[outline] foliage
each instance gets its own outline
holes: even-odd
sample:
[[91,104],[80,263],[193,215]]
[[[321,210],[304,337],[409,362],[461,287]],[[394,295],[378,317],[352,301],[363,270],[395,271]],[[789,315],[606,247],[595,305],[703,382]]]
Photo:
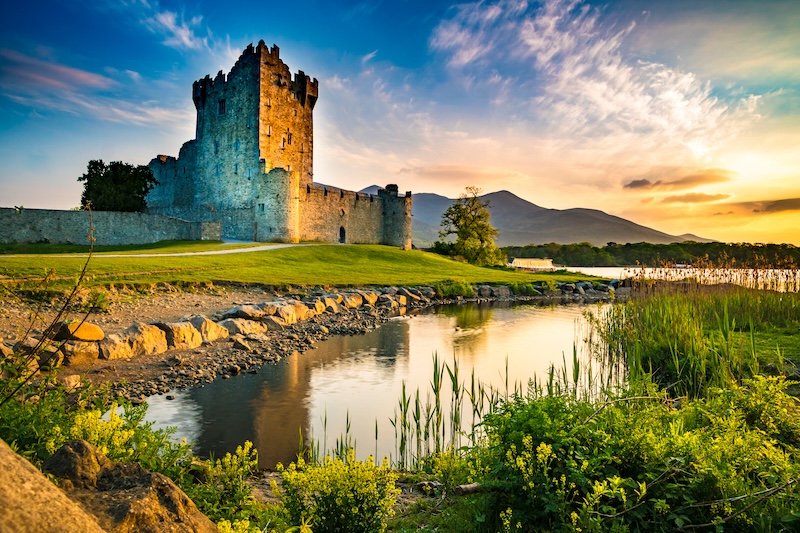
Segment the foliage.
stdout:
[[[446,255],[462,257],[469,263],[479,266],[501,264],[505,262],[505,255],[494,245],[494,240],[499,232],[491,226],[489,209],[489,200],[483,200],[479,197],[481,190],[476,187],[467,187],[466,192],[459,197],[443,214],[439,236],[441,240],[434,243],[434,251]],[[449,243],[444,241],[451,235],[455,235],[455,242]]]
[[386,459],[381,466],[375,465],[371,457],[366,461],[357,461],[352,449],[345,459],[326,456],[321,464],[307,464],[301,457],[287,468],[277,465],[283,482],[280,490],[275,482],[272,488],[278,495],[294,523],[310,523],[314,533],[334,533],[345,531],[352,533],[383,532],[386,527],[386,519],[394,513],[392,508],[399,490],[395,488],[396,475],[389,469]]
[[88,206],[97,211],[121,211],[130,212],[143,211],[146,207],[146,197],[150,190],[158,183],[150,169],[143,165],[135,166],[117,160],[106,165],[102,160],[90,160],[87,166],[87,171],[77,180],[85,183],[81,198],[81,206]]
[[473,297],[475,294],[472,285],[462,280],[452,280],[435,284],[433,288],[438,296],[447,298],[452,297]]
[[[762,359],[777,363],[779,370],[783,370],[783,361],[773,355],[776,349],[775,341],[784,331],[793,332],[800,326],[800,294],[757,291],[731,285],[712,286],[667,284],[654,286],[622,305],[614,305],[591,317],[601,342],[595,353],[609,364],[624,363],[632,381],[647,375],[674,395],[700,396],[710,386],[723,387],[759,373]],[[760,347],[762,335],[769,335],[773,342],[767,351]]]
[[489,513],[498,529],[529,531],[671,531],[689,527],[710,529],[724,525],[740,530],[767,531],[780,529],[783,518],[799,516],[800,500],[794,486],[800,472],[796,459],[799,432],[798,409],[785,393],[786,382],[776,379],[756,378],[737,388],[710,390],[708,399],[696,400],[676,411],[658,400],[619,399],[599,406],[564,395],[514,399],[483,419],[489,440],[485,452],[483,484],[494,489]]
[[652,267],[673,263],[694,264],[702,262],[759,268],[767,265],[782,268],[800,263],[800,248],[790,244],[732,243],[683,241],[679,243],[663,244],[654,244],[646,242],[619,244],[613,242],[601,247],[593,246],[587,242],[568,244],[551,243],[547,244],[503,247],[503,251],[510,257],[529,258],[552,258],[556,264],[575,266],[620,266],[645,265]]
[[246,441],[244,445],[238,446],[234,454],[228,453],[221,459],[210,459],[201,463],[198,468],[200,475],[188,483],[183,483],[182,488],[204,514],[214,521],[233,521],[228,525],[236,531],[247,531],[253,525],[264,522],[267,510],[252,498],[252,489],[248,479],[257,467],[257,452],[250,441]]

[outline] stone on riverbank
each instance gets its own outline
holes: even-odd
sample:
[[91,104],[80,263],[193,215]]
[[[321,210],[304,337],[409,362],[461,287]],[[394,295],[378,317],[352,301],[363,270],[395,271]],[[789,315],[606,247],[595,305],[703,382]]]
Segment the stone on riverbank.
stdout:
[[164,323],[158,322],[153,325],[164,331],[169,348],[180,349],[187,349],[195,348],[201,345],[203,341],[202,334],[189,322]]
[[0,521],[4,531],[12,531],[18,533],[53,533],[67,531],[78,531],[82,533],[104,533],[94,518],[79,505],[67,497],[65,493],[57,487],[29,462],[12,451],[6,443],[0,440],[0,462],[3,466],[3,474],[0,478]]
[[242,318],[248,320],[259,320],[268,314],[274,314],[274,311],[270,312],[266,310],[263,307],[251,304],[244,304],[230,309],[222,314],[222,319],[233,318]]
[[134,356],[143,356],[159,354],[167,351],[168,345],[166,338],[166,334],[158,326],[136,322],[124,332],[124,336],[128,338],[131,349]]
[[99,343],[99,357],[106,360],[121,359],[128,359],[134,356],[129,340],[117,334],[109,334],[104,340]]
[[85,321],[82,323],[78,320],[67,320],[60,322],[56,325],[54,339],[58,341],[69,340],[96,342],[103,340],[105,335],[102,329],[98,326]]
[[69,366],[90,364],[98,359],[100,354],[97,342],[88,342],[71,340],[63,342],[59,348],[60,352],[64,354],[63,364]]
[[191,318],[189,321],[200,333],[204,342],[212,342],[219,339],[226,338],[230,335],[227,329],[219,325],[206,317],[207,316],[199,315]]
[[161,474],[149,472],[136,463],[113,463],[86,441],[77,440],[68,442],[43,463],[43,471],[54,475],[62,480],[61,485],[68,497],[79,504],[94,516],[101,527],[107,531],[117,533],[139,532],[144,533],[206,533],[217,532],[217,528],[171,480]]
[[226,329],[229,333],[229,335],[237,335],[235,334],[247,335],[253,333],[262,333],[267,331],[267,326],[260,322],[238,318],[229,318],[216,323],[220,326]]

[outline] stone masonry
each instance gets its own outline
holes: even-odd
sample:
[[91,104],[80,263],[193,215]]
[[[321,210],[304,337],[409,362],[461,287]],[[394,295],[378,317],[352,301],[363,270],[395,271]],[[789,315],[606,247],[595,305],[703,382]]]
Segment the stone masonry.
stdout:
[[196,138],[183,144],[177,157],[159,155],[149,163],[159,184],[147,196],[148,211],[196,222],[221,222],[223,237],[259,241],[296,242],[301,240],[356,243],[382,243],[407,248],[411,246],[411,192],[400,196],[397,185],[388,185],[376,195],[343,190],[313,182],[313,110],[318,98],[318,81],[299,71],[292,76],[287,65],[280,59],[278,46],[269,48],[261,40],[255,48],[249,44],[227,76],[221,71],[212,79],[209,75],[193,83],[192,94],[197,113]]

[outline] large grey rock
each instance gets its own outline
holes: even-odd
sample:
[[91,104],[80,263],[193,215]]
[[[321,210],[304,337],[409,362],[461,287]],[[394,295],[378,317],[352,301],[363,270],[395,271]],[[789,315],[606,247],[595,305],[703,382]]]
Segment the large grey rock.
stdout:
[[168,347],[165,333],[158,326],[138,322],[135,323],[124,332],[123,336],[127,338],[134,356],[141,356],[154,355],[166,352]]
[[229,333],[231,335],[239,334],[246,335],[253,333],[262,333],[267,331],[267,326],[259,322],[238,318],[229,318],[216,323],[220,326],[226,329]]
[[311,297],[303,300],[306,306],[316,315],[324,313],[326,307],[324,303],[321,298],[315,297]]
[[134,356],[128,337],[123,337],[117,334],[109,334],[104,340],[98,343],[99,351],[99,357],[106,360],[121,359],[128,359]]
[[195,316],[190,319],[190,323],[200,332],[203,341],[209,342],[228,337],[229,333],[227,329],[221,326],[204,316]]
[[167,323],[159,322],[154,324],[165,333],[166,340],[169,348],[178,349],[188,349],[195,348],[201,345],[203,341],[202,334],[189,322],[183,322]]
[[413,290],[405,287],[401,287],[398,292],[400,294],[404,296],[411,302],[417,302],[421,300],[420,295]]
[[275,314],[273,313],[269,313],[260,305],[248,304],[244,304],[228,310],[222,315],[223,319],[228,318],[243,318],[249,320],[259,320],[267,314]]
[[63,342],[59,349],[64,355],[64,359],[63,364],[68,366],[83,365],[90,364],[96,361],[99,357],[99,348],[97,342],[88,342],[72,340]]
[[7,444],[0,439],[0,462],[3,466],[3,473],[0,477],[0,531],[17,533],[60,533],[64,532],[103,533],[102,529],[94,518],[43,475],[40,471],[27,461],[13,452]]
[[365,304],[371,305],[375,305],[378,299],[378,293],[371,291],[356,291],[361,295],[363,300]]
[[103,330],[98,326],[85,321],[82,323],[78,320],[68,320],[59,322],[56,326],[54,340],[71,340],[95,342],[101,341],[105,336]]
[[356,309],[362,306],[364,302],[363,298],[360,294],[356,293],[342,293],[342,304],[345,308],[352,309]]
[[288,325],[294,324],[307,319],[309,314],[309,308],[304,304],[298,301],[293,300],[282,302],[277,305],[277,309],[275,316],[282,318]]
[[[102,528],[113,533],[209,533],[218,531],[215,525],[197,509],[193,502],[170,480],[161,474],[148,472],[136,463],[112,463],[90,444],[84,441],[70,441],[44,462],[42,470],[61,479],[61,484],[68,496],[93,515]],[[62,529],[64,531],[83,531]]]
[[285,320],[277,316],[267,316],[262,321],[263,325],[270,331],[280,331],[284,329],[287,324]]
[[513,296],[511,289],[507,286],[503,285],[492,287],[492,296],[498,298],[509,298]]
[[14,351],[13,350],[10,346],[7,346],[4,342],[0,342],[0,357],[4,357],[2,358],[8,357],[12,355]]

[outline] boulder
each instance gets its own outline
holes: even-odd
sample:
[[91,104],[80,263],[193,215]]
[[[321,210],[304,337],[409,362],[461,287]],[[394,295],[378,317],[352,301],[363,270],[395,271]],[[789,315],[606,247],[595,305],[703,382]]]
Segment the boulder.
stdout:
[[81,386],[81,379],[80,375],[76,374],[64,374],[60,373],[56,375],[56,379],[64,388],[67,392],[71,392],[77,389]]
[[332,298],[328,296],[324,296],[322,300],[325,306],[325,311],[334,314],[339,314],[341,311],[337,299]]
[[483,298],[487,298],[491,296],[492,294],[492,289],[490,286],[486,285],[480,285],[477,289],[477,296]]
[[[298,314],[297,316],[298,309],[294,303],[288,302],[281,302],[277,307],[276,317],[280,317],[282,319],[288,324],[294,324],[298,322]],[[302,305],[305,311],[306,315],[309,309],[304,305]]]
[[27,461],[13,452],[7,444],[0,439],[0,462],[3,466],[3,474],[0,478],[0,523],[3,531],[19,533],[53,533],[69,531],[78,531],[82,533],[104,533],[102,529],[94,518],[50,481],[40,471]]
[[0,342],[0,357],[4,357],[3,358],[11,356],[14,352],[14,351],[11,347],[6,345],[4,342]]
[[436,295],[436,290],[429,286],[421,286],[416,288],[419,291],[420,295],[426,298],[431,299],[435,297]]
[[63,364],[69,366],[90,364],[96,361],[99,357],[99,348],[97,342],[93,342],[75,341],[64,341],[58,349],[64,354],[64,359]]
[[36,359],[39,367],[44,370],[58,368],[64,363],[64,353],[55,346],[51,345],[48,345],[38,352]]
[[420,296],[414,290],[407,288],[403,287],[398,290],[399,294],[404,296],[411,302],[416,302],[420,301]]
[[230,309],[223,313],[222,318],[243,318],[249,320],[258,320],[265,316],[267,313],[263,307],[259,305],[245,304]]
[[504,285],[499,285],[501,286],[492,287],[492,296],[498,298],[512,298],[513,294],[510,288]]
[[258,304],[258,307],[262,309],[265,315],[269,316],[274,315],[277,313],[278,302],[274,301],[265,302]]
[[303,300],[306,306],[316,315],[321,314],[325,312],[326,307],[322,300],[317,297],[312,298],[307,298]]
[[371,291],[356,291],[361,295],[363,300],[365,304],[371,305],[375,305],[378,299],[378,293]]
[[235,335],[237,336],[232,337],[233,348],[239,350],[248,352],[252,352],[253,350],[252,346],[247,342],[245,338],[240,335]]
[[230,335],[240,334],[245,335],[252,333],[262,333],[267,330],[267,326],[259,322],[238,318],[229,318],[216,323],[220,326],[226,329]]
[[221,326],[204,316],[194,316],[189,321],[200,333],[203,341],[208,342],[212,342],[219,339],[228,337],[229,333],[227,329]]
[[102,341],[105,336],[103,330],[98,326],[84,321],[82,324],[80,320],[67,320],[58,323],[54,329],[55,333],[54,340],[72,340],[94,342]]
[[92,445],[84,441],[70,441],[44,462],[42,470],[61,479],[61,485],[71,499],[93,514],[101,527],[107,531],[115,533],[209,533],[218,531],[216,527],[173,482],[161,474],[149,472],[136,463],[112,463]]
[[357,293],[342,293],[342,304],[345,308],[352,309],[356,309],[362,306],[364,301],[363,297]]
[[384,287],[381,292],[385,295],[393,296],[397,293],[399,289],[396,287],[391,286],[389,287]]
[[287,324],[285,320],[277,316],[268,316],[261,321],[268,331],[282,331]]
[[167,351],[168,347],[165,333],[158,326],[137,322],[124,331],[124,335],[128,340],[134,357],[159,354]]
[[117,334],[109,334],[104,340],[98,343],[99,351],[99,357],[106,360],[121,359],[128,359],[133,357],[133,352],[130,344],[128,338],[124,338]]
[[203,341],[202,334],[189,322],[185,322],[165,323],[160,322],[153,324],[164,332],[169,348],[178,349],[188,349],[195,348],[201,345]]

